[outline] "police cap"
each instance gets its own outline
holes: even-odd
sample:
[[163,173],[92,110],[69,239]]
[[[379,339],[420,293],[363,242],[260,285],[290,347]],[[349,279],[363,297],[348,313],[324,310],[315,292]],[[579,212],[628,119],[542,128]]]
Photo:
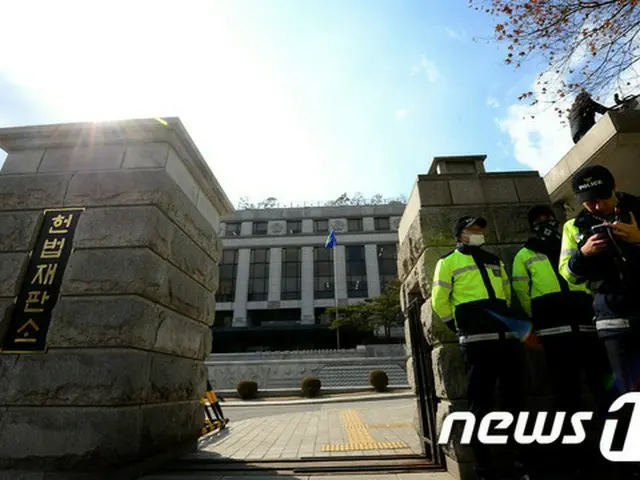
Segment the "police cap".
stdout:
[[615,187],[615,181],[613,176],[609,170],[601,165],[593,165],[582,169],[575,174],[572,180],[572,186],[573,192],[577,200],[581,203],[594,200],[610,198]]
[[463,230],[473,225],[477,225],[482,228],[485,228],[487,225],[487,221],[485,218],[472,216],[467,215],[457,219],[452,228],[452,230],[454,237],[458,238],[461,234]]

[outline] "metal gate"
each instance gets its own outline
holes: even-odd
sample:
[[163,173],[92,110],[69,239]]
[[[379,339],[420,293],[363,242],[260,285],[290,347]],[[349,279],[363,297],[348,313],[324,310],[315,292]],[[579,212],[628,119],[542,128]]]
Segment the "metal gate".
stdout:
[[437,466],[442,466],[442,453],[437,442],[436,424],[435,420],[436,410],[436,400],[431,359],[431,348],[428,344],[424,335],[421,319],[421,308],[424,301],[420,295],[410,299],[407,314],[410,338],[405,340],[411,344],[414,377],[418,406],[419,433],[426,457]]

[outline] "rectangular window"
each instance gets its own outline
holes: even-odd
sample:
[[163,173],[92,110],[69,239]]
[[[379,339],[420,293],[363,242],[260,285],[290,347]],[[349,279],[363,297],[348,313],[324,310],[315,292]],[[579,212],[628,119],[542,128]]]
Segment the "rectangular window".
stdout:
[[287,233],[290,234],[296,234],[301,233],[302,229],[302,222],[299,220],[295,220],[293,221],[287,221]]
[[265,235],[267,234],[268,226],[268,222],[264,221],[255,221],[257,222],[253,222],[253,235]]
[[348,224],[348,232],[358,232],[363,231],[363,219],[361,218],[353,218],[347,220]]
[[[296,308],[294,309],[251,310],[247,311],[247,322],[250,327],[289,327],[301,324],[301,309]],[[280,343],[292,339],[286,334],[280,334],[265,341],[265,334],[257,334],[263,341],[257,340],[263,345],[270,341]],[[271,343],[268,344],[271,346],[276,346]]]
[[231,328],[233,321],[233,311],[216,311],[214,319],[214,328]]
[[239,236],[241,231],[241,224],[239,223],[227,223],[226,226],[225,232],[225,236]]
[[250,265],[249,280],[248,301],[266,301],[268,297],[269,275],[269,249],[253,249],[251,252]]
[[327,308],[319,307],[314,309],[315,321],[316,325],[329,325],[334,318],[335,318],[335,314],[327,313]]
[[314,220],[314,232],[317,233],[328,233],[329,231],[329,222],[326,218],[322,220]]
[[391,281],[397,278],[397,244],[385,244],[383,245],[378,245],[377,252],[381,290],[384,290],[385,286]]
[[390,221],[389,217],[375,217],[374,220],[375,230],[378,231],[386,231],[390,230]]
[[219,268],[219,286],[216,295],[216,301],[220,303],[223,302],[234,302],[235,290],[238,250],[223,250]]
[[284,248],[282,251],[282,276],[281,299],[284,300],[297,300],[301,298],[301,248]]
[[317,247],[313,249],[314,255],[314,298],[319,299],[334,298],[334,282],[333,259],[333,248],[327,248]]
[[349,298],[360,298],[367,297],[368,293],[366,271],[365,250],[364,246],[346,246],[347,293]]

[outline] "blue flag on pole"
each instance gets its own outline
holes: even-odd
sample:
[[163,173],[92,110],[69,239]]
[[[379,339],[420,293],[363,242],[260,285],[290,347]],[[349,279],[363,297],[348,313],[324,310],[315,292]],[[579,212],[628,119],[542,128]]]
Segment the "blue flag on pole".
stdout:
[[333,248],[337,243],[337,242],[334,229],[332,228],[325,242],[325,248]]

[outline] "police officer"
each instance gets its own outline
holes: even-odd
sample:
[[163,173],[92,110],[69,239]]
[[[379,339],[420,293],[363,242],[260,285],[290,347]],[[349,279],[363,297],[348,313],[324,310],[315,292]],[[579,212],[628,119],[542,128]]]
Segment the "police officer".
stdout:
[[551,207],[540,205],[532,208],[528,213],[528,222],[534,234],[514,258],[512,274],[513,288],[522,307],[532,320],[536,335],[542,342],[552,377],[558,410],[571,412],[579,410],[581,371],[585,372],[587,381],[602,413],[608,408],[605,384],[610,376],[606,355],[598,340],[593,322],[593,297],[585,283],[568,283],[558,271],[562,236],[559,224]]
[[[510,283],[503,264],[497,256],[481,248],[484,243],[483,229],[487,226],[486,218],[465,216],[456,221],[453,227],[453,233],[458,243],[456,249],[440,259],[436,265],[432,295],[432,306],[437,315],[457,334],[467,369],[469,409],[479,420],[493,410],[493,399],[496,383],[499,382],[501,396],[506,408],[515,413],[519,411],[520,402],[521,352],[520,343],[501,319],[510,316]],[[474,436],[472,446],[476,459],[477,479],[486,480],[497,478],[490,464],[489,450]],[[516,460],[511,478],[525,480],[529,479],[522,464]]]
[[[543,344],[556,399],[557,410],[572,413],[580,410],[581,375],[584,370],[589,387],[595,398],[600,418],[607,411],[609,399],[606,385],[610,374],[606,354],[598,339],[593,321],[592,295],[585,283],[570,284],[561,276],[558,269],[562,237],[559,224],[552,209],[548,206],[538,205],[528,211],[528,221],[533,234],[514,258],[512,274],[513,289],[522,307],[532,320],[536,335]],[[578,458],[573,458],[577,469],[581,463]]]
[[617,393],[622,394],[638,389],[640,374],[640,233],[636,219],[640,218],[640,198],[616,191],[614,178],[608,169],[597,164],[583,169],[574,175],[572,181],[573,193],[584,207],[575,218],[566,222],[563,231],[560,273],[572,285],[586,284],[594,293],[594,307],[597,332],[605,347],[616,381]]

